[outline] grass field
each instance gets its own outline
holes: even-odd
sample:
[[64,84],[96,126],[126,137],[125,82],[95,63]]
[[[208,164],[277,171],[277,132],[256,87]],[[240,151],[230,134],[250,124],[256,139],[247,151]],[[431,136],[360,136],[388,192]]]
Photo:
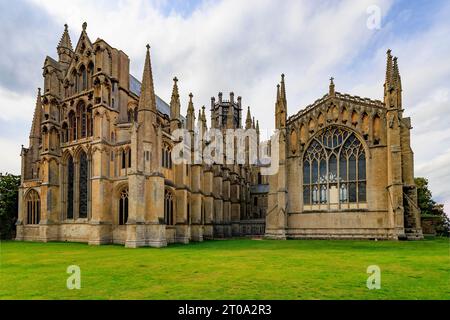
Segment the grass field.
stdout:
[[[174,245],[161,249],[147,248],[127,249],[122,246],[91,246],[75,243],[29,243],[8,241],[0,243],[0,299],[450,299],[450,267],[449,240],[442,238],[415,242],[331,241],[277,241],[241,239],[222,241],[209,241],[184,245]],[[378,265],[381,270],[381,290],[368,290],[366,286],[367,275],[366,270],[369,265]],[[70,290],[66,288],[66,281],[69,276],[65,271],[69,265],[78,265],[81,269],[81,290]]]

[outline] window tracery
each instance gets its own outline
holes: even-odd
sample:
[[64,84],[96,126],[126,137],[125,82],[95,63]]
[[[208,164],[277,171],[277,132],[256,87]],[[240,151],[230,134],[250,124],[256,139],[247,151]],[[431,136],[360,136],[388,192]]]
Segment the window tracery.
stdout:
[[326,129],[317,136],[313,140],[304,154],[303,165],[303,199],[305,205],[311,205],[335,203],[349,203],[366,202],[366,158],[364,149],[360,140],[351,132],[342,128],[333,126]]

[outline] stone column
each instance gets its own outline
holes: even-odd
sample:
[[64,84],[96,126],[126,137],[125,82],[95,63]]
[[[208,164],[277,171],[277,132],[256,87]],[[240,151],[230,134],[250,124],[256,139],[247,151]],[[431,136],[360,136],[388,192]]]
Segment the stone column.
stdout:
[[191,239],[194,241],[203,241],[203,236],[202,213],[202,205],[201,182],[201,165],[194,165],[192,166],[191,193]]
[[90,228],[89,245],[95,245],[106,244],[112,242],[112,220],[111,211],[112,202],[115,201],[109,188],[109,182],[106,178],[108,175],[106,161],[110,160],[103,148],[94,147],[90,163],[95,163],[95,165],[91,165],[90,177],[91,187],[90,185],[91,203],[91,217],[89,222]]
[[203,171],[203,187],[204,197],[203,201],[204,209],[204,233],[203,235],[204,239],[213,239],[213,226],[214,200],[212,192],[213,186],[213,173],[210,167]]
[[222,193],[223,179],[220,165],[215,165],[214,168],[213,186],[214,206],[213,224],[214,226],[214,238],[223,238],[224,234],[223,229],[223,202]]
[[240,200],[240,185],[238,179],[236,178],[231,185],[231,190],[230,194],[231,200],[231,220],[232,236],[239,236],[240,234],[240,211],[241,207]]
[[188,218],[187,214],[188,208],[188,193],[187,189],[183,188],[175,190],[175,196],[176,204],[175,208],[176,216],[175,221],[176,223],[175,228],[176,226],[175,242],[181,243],[185,243],[185,244],[189,243],[190,235],[190,230]]
[[224,170],[224,174],[222,194],[223,200],[223,233],[224,237],[231,237],[231,210],[230,191],[230,187],[229,170]]

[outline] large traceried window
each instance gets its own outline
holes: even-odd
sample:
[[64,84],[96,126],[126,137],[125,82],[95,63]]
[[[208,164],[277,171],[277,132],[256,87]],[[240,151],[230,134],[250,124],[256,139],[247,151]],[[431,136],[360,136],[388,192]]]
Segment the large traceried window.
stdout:
[[39,195],[35,190],[31,190],[28,194],[26,198],[27,216],[26,224],[39,224],[40,220],[40,199]]
[[366,202],[366,158],[364,149],[362,143],[353,133],[343,128],[333,126],[326,129],[314,138],[304,155],[303,164],[303,199],[305,205],[310,205]]

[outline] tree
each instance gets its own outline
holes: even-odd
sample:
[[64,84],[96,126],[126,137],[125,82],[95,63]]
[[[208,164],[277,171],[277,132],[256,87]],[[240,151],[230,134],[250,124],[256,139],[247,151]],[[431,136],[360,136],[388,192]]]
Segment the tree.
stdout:
[[449,236],[450,232],[450,220],[444,211],[444,204],[439,204],[432,198],[432,194],[428,186],[428,179],[421,177],[415,178],[415,183],[417,187],[418,205],[421,210],[421,216],[432,216],[440,218],[436,230],[437,234],[442,235]]
[[13,175],[7,173],[4,175],[0,172],[0,239],[12,239],[15,235],[15,223],[17,219],[18,207],[18,189],[20,185],[20,176]]

